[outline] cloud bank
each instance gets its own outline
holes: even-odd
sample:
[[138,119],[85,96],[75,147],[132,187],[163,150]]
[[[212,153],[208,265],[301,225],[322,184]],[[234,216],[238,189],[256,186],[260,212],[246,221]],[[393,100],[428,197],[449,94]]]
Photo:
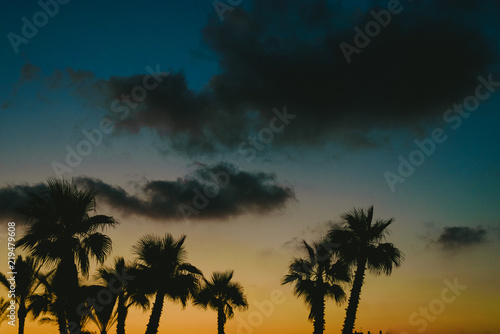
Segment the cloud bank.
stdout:
[[[152,129],[172,142],[174,148],[191,154],[217,150],[221,148],[234,149],[235,142],[259,127],[272,116],[270,109],[287,105],[291,113],[296,114],[300,122],[290,125],[273,144],[295,146],[322,145],[330,140],[350,148],[375,147],[385,142],[393,129],[420,130],[427,124],[435,122],[446,109],[470,94],[476,85],[478,75],[488,73],[497,61],[495,47],[478,25],[469,24],[459,15],[450,16],[442,13],[458,11],[464,6],[449,2],[402,3],[403,9],[359,54],[354,55],[349,65],[339,47],[343,41],[353,44],[355,26],[364,27],[367,22],[375,20],[370,12],[343,25],[337,23],[345,14],[345,8],[323,1],[272,2],[256,0],[249,10],[237,9],[226,13],[224,22],[212,17],[203,30],[203,40],[216,56],[223,72],[214,76],[203,91],[190,90],[183,75],[179,73],[173,75],[146,99],[146,107],[119,125],[133,133],[144,127]],[[126,91],[141,78],[130,78],[113,81],[113,92]],[[474,9],[468,19],[473,21],[491,6],[500,7],[491,2],[468,5]],[[374,1],[373,11],[377,12],[385,8]]]
[[[290,113],[297,115],[297,121],[287,127],[271,144],[276,147],[320,147],[332,142],[348,149],[372,148],[387,144],[393,135],[403,131],[423,132],[426,127],[441,121],[443,112],[472,93],[477,84],[477,76],[498,71],[498,43],[491,33],[500,5],[498,1],[401,1],[399,14],[391,16],[388,23],[347,61],[340,47],[342,42],[356,46],[356,27],[364,32],[367,23],[376,21],[374,14],[388,9],[385,1],[368,1],[370,6],[354,15],[354,10],[342,2],[321,0],[283,1],[256,0],[248,3],[248,10],[239,7],[225,13],[223,22],[213,14],[202,31],[202,40],[219,64],[221,72],[213,76],[202,90],[190,89],[184,73],[174,71],[147,94],[137,108],[130,107],[137,102],[130,95],[135,86],[143,86],[146,73],[125,77],[115,77],[105,80],[95,78],[91,72],[68,69],[55,73],[44,82],[51,87],[72,86],[76,95],[84,98],[93,106],[99,105],[109,111],[110,116],[116,119],[115,126],[126,134],[136,133],[144,129],[154,130],[167,144],[168,148],[189,156],[235,151],[240,143],[266,125],[273,116],[272,109],[287,106]],[[26,80],[35,77],[37,70],[32,66],[22,71]],[[125,109],[128,116],[121,117]]]
[[[139,190],[136,194],[130,194],[121,187],[107,183],[99,179],[83,176],[73,178],[79,186],[95,188],[98,192],[98,204],[103,203],[124,214],[141,216],[160,221],[199,220],[215,219],[222,220],[246,214],[264,214],[282,210],[291,202],[295,201],[295,193],[292,187],[278,182],[275,175],[271,173],[243,171],[228,163],[220,163],[215,165],[199,167],[191,173],[174,181],[166,180],[154,180],[135,184]],[[39,193],[46,189],[44,184],[37,184],[32,186],[26,185],[7,186],[0,189],[0,200],[2,204],[0,212],[0,217],[8,219],[15,219],[15,208],[29,201],[29,192]]]

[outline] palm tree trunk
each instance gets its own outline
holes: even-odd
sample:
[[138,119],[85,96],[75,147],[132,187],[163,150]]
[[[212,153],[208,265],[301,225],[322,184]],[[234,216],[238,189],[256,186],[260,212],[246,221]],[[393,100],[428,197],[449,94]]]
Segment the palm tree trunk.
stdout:
[[321,300],[316,301],[314,308],[315,308],[314,321],[314,330],[313,334],[323,334],[325,327],[324,313],[325,307],[325,301],[323,297],[322,296]]
[[59,334],[67,334],[68,332],[67,327],[65,321],[63,324],[62,322],[58,320],[58,322]]
[[56,318],[57,316],[57,320],[59,331],[60,334],[67,334],[68,332],[68,330],[66,322],[66,317],[63,310],[55,312],[57,313]]
[[155,300],[150,318],[147,327],[145,334],[156,334],[158,331],[159,323],[162,311],[164,300],[164,293],[162,290],[158,290],[156,294]]
[[125,304],[125,299],[124,294],[125,293],[121,292],[118,298],[117,313],[117,334],[125,334],[125,321],[127,316],[128,310]]
[[73,254],[61,260],[56,271],[54,279],[54,283],[57,288],[57,292],[62,301],[64,308],[64,320],[60,321],[60,325],[64,321],[64,327],[70,327],[63,332],[79,333],[80,329],[81,317],[77,312],[77,307],[80,302],[80,294],[78,278],[78,270],[74,262]]
[[366,265],[366,258],[364,258],[359,260],[354,279],[352,288],[350,294],[345,320],[342,332],[342,334],[352,334],[354,327],[356,316],[356,314],[359,303],[361,288],[363,284]]
[[218,310],[218,315],[217,319],[218,327],[218,334],[224,334],[225,316],[223,308],[219,307]]
[[18,317],[19,323],[18,334],[24,334],[25,321],[26,317],[26,308],[23,300],[23,302],[19,303],[21,304],[18,311]]

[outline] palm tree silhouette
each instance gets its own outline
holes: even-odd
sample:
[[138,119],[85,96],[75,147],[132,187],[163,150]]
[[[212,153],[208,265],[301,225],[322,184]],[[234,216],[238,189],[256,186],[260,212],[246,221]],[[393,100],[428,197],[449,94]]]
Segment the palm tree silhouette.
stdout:
[[147,235],[141,238],[133,248],[134,253],[137,255],[138,265],[137,270],[133,272],[137,280],[136,284],[143,287],[143,292],[149,296],[155,295],[154,303],[145,334],[156,334],[158,330],[161,315],[165,296],[173,301],[179,301],[185,307],[188,299],[196,294],[199,287],[199,281],[202,276],[201,271],[192,265],[185,262],[186,258],[186,251],[183,245],[186,237],[182,235],[179,240],[175,240],[171,234],[167,234],[163,238],[153,235]]
[[[58,325],[59,329],[59,333],[68,333],[68,325],[65,311],[66,305],[64,302],[65,298],[61,297],[62,292],[58,287],[56,283],[56,279],[57,270],[55,269],[46,274],[38,274],[38,280],[43,290],[29,297],[28,312],[30,312],[35,319],[39,318],[40,323],[53,323]],[[105,287],[93,285],[94,286],[83,286],[79,287],[77,292],[73,295],[78,297],[75,302],[79,305],[85,305],[87,297],[95,297],[100,289]],[[90,308],[78,308],[82,314],[80,320],[79,327],[82,328],[91,320],[98,321],[105,318],[101,315],[101,319],[92,319],[95,315]],[[90,332],[80,330],[80,334],[85,334]],[[71,330],[71,334],[79,332],[76,330]]]
[[[29,298],[31,297],[38,286],[38,278],[40,266],[36,265],[35,260],[29,256],[25,259],[20,255],[18,255],[15,264],[15,269],[17,273],[15,277],[16,292],[15,293],[15,299],[18,306],[17,314],[18,322],[18,333],[23,334],[24,332],[25,322],[28,311],[28,306]],[[7,278],[3,273],[0,273],[0,284],[4,285],[8,290],[10,286],[10,283]]]
[[9,300],[2,297],[0,297],[0,325],[3,324],[1,323],[7,319],[6,314],[7,316],[7,310],[10,304],[10,302]]
[[55,269],[46,274],[39,274],[38,279],[43,290],[40,292],[33,295],[29,298],[29,310],[35,319],[40,318],[40,323],[54,323],[58,325],[59,333],[67,333],[67,324],[65,310],[66,307],[61,296],[61,292],[55,283],[55,278],[56,271]]
[[74,295],[79,292],[78,268],[83,275],[88,277],[91,256],[99,263],[103,263],[111,250],[112,242],[108,236],[99,232],[105,228],[114,226],[118,223],[114,218],[102,215],[89,216],[90,212],[95,210],[95,203],[96,191],[88,188],[79,189],[75,183],[49,177],[47,181],[47,190],[40,194],[31,193],[29,202],[17,210],[23,216],[28,229],[26,234],[17,242],[17,246],[29,250],[29,255],[47,265],[58,265],[53,278],[59,292],[58,298],[66,305],[64,314],[65,320],[78,324],[81,320],[76,311],[78,296]]
[[209,281],[204,278],[204,284],[198,293],[195,298],[194,304],[204,308],[209,307],[217,311],[217,316],[218,334],[224,334],[224,328],[226,321],[234,316],[234,308],[240,309],[242,310],[247,308],[248,304],[242,286],[236,282],[231,282],[233,275],[233,271],[228,271],[226,272],[214,272]]
[[325,240],[315,243],[311,246],[303,239],[302,246],[306,254],[306,258],[295,258],[290,265],[288,274],[282,279],[282,284],[294,283],[294,294],[305,299],[306,304],[310,307],[309,320],[313,321],[314,330],[313,334],[322,334],[324,330],[325,326],[324,314],[326,298],[333,298],[338,303],[345,301],[345,292],[338,283],[348,282],[350,279],[348,272],[348,267],[340,261],[333,261],[336,256],[331,252],[334,248],[330,242]]
[[343,259],[346,263],[355,268],[354,280],[351,290],[345,319],[342,332],[344,334],[352,334],[354,327],[355,320],[366,269],[375,274],[383,274],[390,275],[392,271],[393,267],[399,267],[404,259],[403,253],[391,243],[384,242],[386,235],[390,233],[387,227],[395,220],[392,218],[385,220],[378,219],[373,222],[373,206],[370,206],[366,211],[362,209],[354,209],[342,215],[343,222],[339,225],[334,225],[328,235],[331,241],[340,244],[340,250]]
[[[115,294],[111,294],[110,300],[106,303],[101,304],[97,305],[86,305],[90,311],[86,314],[88,315],[88,319],[95,323],[98,329],[100,334],[107,334],[108,332],[116,322],[117,320],[116,312],[114,312],[116,303],[118,296]],[[89,286],[83,286],[79,289],[81,289],[83,295],[82,299],[87,300],[87,297],[94,298],[99,295],[100,291],[107,288],[109,292],[108,286],[91,285]]]
[[115,259],[113,267],[103,267],[99,268],[96,277],[113,286],[113,290],[119,290],[117,305],[117,334],[125,334],[125,323],[129,308],[132,306],[136,306],[140,307],[144,310],[148,309],[150,304],[146,295],[140,291],[140,287],[138,287],[132,282],[123,283],[118,277],[128,274],[128,276],[132,276],[132,271],[136,270],[137,266],[134,264],[126,264],[124,257],[119,257]]

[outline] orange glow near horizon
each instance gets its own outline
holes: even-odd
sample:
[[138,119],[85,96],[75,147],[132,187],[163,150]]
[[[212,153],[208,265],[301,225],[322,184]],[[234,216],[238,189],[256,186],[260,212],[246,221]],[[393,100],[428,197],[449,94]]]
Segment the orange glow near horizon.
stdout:
[[[401,268],[396,268],[390,276],[374,276],[368,272],[363,286],[356,321],[356,330],[370,333],[417,334],[422,325],[423,316],[419,315],[421,308],[438,307],[442,291],[446,287],[445,280],[467,286],[451,303],[443,303],[444,309],[438,312],[433,320],[426,322],[425,334],[486,333],[500,333],[500,325],[493,322],[500,310],[497,302],[500,298],[497,279],[500,275],[500,268],[496,265],[494,256],[500,251],[500,245],[492,244],[470,249],[460,256],[419,249],[404,248],[412,241],[406,235],[390,235],[390,241],[402,246],[406,258]],[[290,232],[262,235],[258,232],[267,221],[237,220],[231,224],[222,223],[206,224],[186,224],[168,225],[168,232],[177,237],[186,232],[187,236],[185,245],[188,253],[187,261],[201,269],[207,277],[214,271],[234,269],[234,279],[243,285],[250,306],[247,311],[235,311],[235,317],[226,323],[226,332],[237,334],[272,334],[285,332],[291,334],[313,333],[313,325],[308,319],[308,310],[302,299],[297,299],[292,293],[292,286],[279,284],[293,256],[303,256],[296,249],[272,244],[282,245],[294,235],[303,235],[294,221],[284,217]],[[217,328],[216,311],[198,309],[190,304],[185,308],[166,299],[158,333],[215,333]],[[130,247],[143,235],[149,233],[161,235],[166,233],[165,225],[146,222],[137,222],[125,224],[107,232],[114,241],[113,253],[108,257],[108,264],[119,254],[129,260],[134,258]],[[330,299],[326,305],[326,334],[340,333],[344,319],[347,303],[338,306]],[[126,331],[133,334],[144,332],[151,312],[131,309],[127,320]],[[41,325],[28,317],[25,333],[34,334],[58,334],[57,325]],[[3,322],[0,328],[2,334],[16,334],[18,329]],[[95,332],[97,328],[91,323],[87,329]],[[5,254],[0,254],[0,261],[4,262]],[[307,235],[308,240],[316,237]],[[349,293],[349,285],[344,289]],[[273,294],[276,302],[271,302]]]
[[[417,334],[421,325],[412,325],[409,320],[410,315],[430,305],[433,300],[440,299],[442,289],[446,287],[443,281],[420,276],[419,269],[402,268],[400,272],[395,271],[391,277],[367,275],[363,288],[356,323],[356,330],[377,334],[380,329],[383,333],[400,334]],[[234,318],[229,320],[226,325],[226,333],[245,334],[259,333],[266,334],[283,333],[298,334],[312,332],[312,323],[307,320],[308,311],[303,301],[293,296],[289,286],[281,286],[272,276],[261,280],[256,277],[245,278],[236,271],[235,279],[243,284],[250,306],[245,312],[236,311]],[[457,282],[468,287],[451,303],[444,303],[445,307],[432,321],[428,321],[425,333],[434,334],[448,334],[474,331],[496,333],[500,330],[498,323],[491,323],[500,310],[497,301],[500,297],[499,292],[493,290],[496,283],[491,279],[482,285],[471,284],[473,276],[460,275]],[[184,309],[178,304],[174,304],[167,299],[164,305],[160,326],[159,333],[180,333],[193,334],[203,332],[216,332],[216,311],[198,309],[190,304]],[[326,333],[340,333],[343,321],[346,303],[338,307],[333,301],[328,301],[326,307]],[[126,329],[128,333],[141,333],[145,330],[150,311],[143,312],[132,308],[127,319]],[[53,325],[40,325],[28,318],[26,329],[26,333],[35,334],[58,334],[57,327]],[[4,322],[0,328],[1,334],[14,334],[18,331]],[[273,292],[280,298],[273,298],[279,303],[270,303]],[[457,319],[468,319],[464,322],[454,325]],[[87,328],[92,331],[97,330],[93,324]],[[446,280],[453,282],[454,277],[450,276]],[[494,273],[498,274],[498,269],[493,269]],[[414,319],[423,319],[420,315]],[[109,333],[115,333],[113,328]]]

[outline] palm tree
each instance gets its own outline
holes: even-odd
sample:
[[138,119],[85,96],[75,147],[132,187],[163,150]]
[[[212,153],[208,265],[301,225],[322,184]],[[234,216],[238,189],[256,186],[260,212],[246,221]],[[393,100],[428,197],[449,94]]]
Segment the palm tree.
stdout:
[[333,298],[339,304],[345,300],[345,293],[341,286],[336,283],[348,282],[350,279],[347,266],[340,261],[333,262],[335,256],[331,251],[330,243],[326,240],[314,243],[311,247],[304,239],[301,243],[306,254],[306,258],[295,258],[290,265],[288,274],[282,279],[282,284],[294,283],[294,294],[305,299],[306,304],[310,307],[309,320],[313,321],[314,330],[313,334],[322,334],[324,330],[325,326],[324,314],[326,298]]
[[378,219],[373,222],[373,206],[370,206],[366,211],[362,209],[354,209],[342,215],[343,222],[339,225],[334,225],[328,235],[331,241],[340,244],[340,250],[343,260],[353,268],[355,268],[354,280],[351,290],[342,333],[345,334],[352,334],[354,327],[355,320],[366,269],[373,274],[382,274],[391,275],[393,267],[399,267],[404,259],[403,253],[391,243],[384,242],[386,235],[390,233],[387,227],[395,220],[392,218],[385,220]]
[[174,301],[179,301],[185,307],[188,299],[194,295],[199,287],[199,281],[202,276],[201,271],[190,264],[185,262],[186,256],[186,251],[183,245],[186,237],[182,235],[179,240],[175,240],[171,234],[167,234],[163,238],[153,235],[147,235],[141,238],[133,248],[134,253],[137,255],[138,265],[137,270],[134,272],[137,280],[135,284],[144,288],[143,292],[149,296],[155,295],[154,303],[145,334],[156,334],[158,329],[163,306],[165,296]]
[[7,310],[10,304],[10,301],[2,297],[0,297],[0,324],[5,320],[7,319],[6,314],[7,314]]
[[[108,302],[98,306],[98,308],[94,305],[89,305],[88,301],[85,306],[90,310],[87,314],[89,319],[94,322],[98,329],[100,334],[107,334],[108,332],[117,321],[116,312],[114,312],[117,299],[117,294],[111,294],[111,298]],[[103,289],[109,289],[109,286],[92,285],[88,286],[82,286],[81,288],[83,296],[87,300],[86,296],[91,298],[99,295],[100,291]]]
[[125,321],[128,313],[128,309],[132,306],[138,306],[145,310],[149,308],[149,300],[144,293],[141,293],[140,288],[130,282],[123,283],[121,279],[118,278],[125,275],[132,276],[132,271],[136,270],[137,266],[134,264],[126,264],[123,257],[119,257],[115,259],[113,267],[102,267],[98,269],[97,277],[113,287],[113,291],[119,290],[118,294],[117,309],[117,334],[125,334]]
[[197,294],[195,298],[194,304],[205,308],[209,307],[218,312],[217,313],[218,334],[224,334],[224,328],[226,321],[234,316],[234,308],[240,309],[242,310],[247,308],[248,304],[241,285],[236,282],[231,282],[233,275],[233,271],[229,271],[225,272],[213,272],[210,282],[204,278],[204,285]]
[[[67,323],[65,298],[61,297],[62,291],[58,289],[56,277],[57,271],[55,269],[47,274],[38,274],[38,280],[43,290],[38,293],[34,294],[29,297],[28,309],[28,313],[31,313],[34,319],[39,318],[40,323],[50,323],[58,325],[59,329],[59,333],[67,333],[69,329],[71,334],[76,333],[86,334],[90,332],[80,330],[91,318],[89,313],[83,312],[77,327],[71,323]],[[73,294],[77,298],[75,303],[79,305],[85,305],[85,301],[88,296],[96,296],[95,290],[91,292],[89,286],[82,286]]]
[[[18,333],[23,334],[24,332],[25,322],[28,311],[28,301],[38,286],[38,278],[40,266],[36,265],[34,259],[28,256],[25,260],[20,254],[16,259],[15,266],[16,275],[15,280],[16,289],[15,298],[18,308],[17,312],[18,324]],[[10,283],[7,278],[3,273],[0,273],[0,284],[4,285],[8,290],[10,286]]]
[[57,289],[54,278],[56,270],[53,270],[47,274],[41,274],[37,277],[44,290],[29,297],[29,305],[28,309],[35,319],[40,318],[40,323],[54,323],[58,325],[59,329],[59,333],[67,333],[67,326],[65,314],[65,307],[62,296],[60,298],[60,290]]
[[114,218],[102,215],[90,215],[90,212],[95,210],[95,204],[96,190],[87,188],[79,189],[75,183],[49,177],[46,190],[41,193],[29,193],[30,201],[18,209],[19,213],[23,216],[27,227],[27,233],[17,242],[17,246],[28,250],[30,256],[47,265],[57,265],[57,269],[54,275],[55,284],[61,292],[58,296],[61,302],[66,305],[64,314],[65,320],[75,323],[80,323],[80,317],[76,312],[76,301],[78,296],[74,295],[79,291],[78,268],[83,276],[88,277],[91,256],[99,263],[102,263],[110,252],[112,247],[111,238],[97,231],[118,224]]

